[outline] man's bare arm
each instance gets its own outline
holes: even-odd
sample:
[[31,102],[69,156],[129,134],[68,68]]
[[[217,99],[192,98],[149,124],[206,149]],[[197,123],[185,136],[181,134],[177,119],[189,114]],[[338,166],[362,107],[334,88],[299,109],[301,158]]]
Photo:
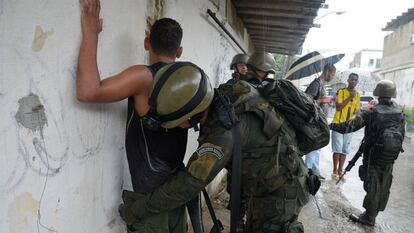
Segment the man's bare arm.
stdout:
[[149,90],[152,84],[152,75],[148,68],[144,66],[134,66],[127,69],[116,75],[101,81],[97,64],[97,55],[98,35],[102,29],[102,19],[99,18],[100,6],[99,0],[80,0],[81,14],[82,40],[78,59],[77,80],[77,100],[85,102],[112,102],[121,100],[134,95],[138,95],[145,90]]

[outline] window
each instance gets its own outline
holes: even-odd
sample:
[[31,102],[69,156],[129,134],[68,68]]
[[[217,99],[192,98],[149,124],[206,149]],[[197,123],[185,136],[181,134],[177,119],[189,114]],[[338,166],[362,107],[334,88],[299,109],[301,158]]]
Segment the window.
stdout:
[[374,64],[374,59],[369,59],[369,63],[368,66],[373,66]]
[[376,63],[375,68],[380,68],[381,66],[381,59],[376,59]]

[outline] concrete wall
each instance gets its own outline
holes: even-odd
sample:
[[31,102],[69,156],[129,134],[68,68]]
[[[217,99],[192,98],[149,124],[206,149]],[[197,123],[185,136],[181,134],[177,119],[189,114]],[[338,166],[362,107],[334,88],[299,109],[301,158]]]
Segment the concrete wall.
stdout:
[[383,78],[391,80],[395,82],[397,87],[397,96],[396,100],[399,104],[407,107],[414,108],[414,67],[413,67],[405,69],[397,70],[385,73],[383,74]]
[[[77,1],[58,0],[54,1],[39,0],[27,1],[20,0],[10,1],[0,0],[0,7],[0,205],[0,233],[40,232],[79,233],[124,232],[124,226],[117,213],[122,186],[130,187],[124,148],[124,136],[126,113],[126,102],[107,104],[83,104],[75,101],[75,72],[80,39],[79,7]],[[218,11],[210,1],[198,0],[176,0],[166,1],[126,0],[120,1],[102,0],[101,16],[104,20],[104,29],[100,36],[98,61],[102,77],[107,77],[133,64],[146,63],[147,56],[143,48],[145,17],[154,13],[175,18],[182,24],[184,32],[183,46],[184,52],[182,60],[189,60],[201,65],[215,85],[230,77],[229,63],[233,55],[239,51],[233,44],[206,15],[207,8]],[[197,146],[196,135],[192,134],[188,151],[192,151]],[[225,1],[220,1],[219,17],[224,18]],[[248,44],[240,38],[243,44]]]
[[410,40],[411,36],[414,36],[414,20],[402,26],[390,34],[385,37],[384,42],[383,56],[382,65],[382,69],[386,69],[397,66],[409,63],[414,63],[414,43],[411,43]]
[[414,21],[411,21],[404,25],[403,25],[385,37],[384,42],[384,57],[395,53],[405,49],[406,48],[410,46],[412,46],[412,44],[410,44],[410,36],[414,34]]
[[404,25],[385,37],[382,63],[382,67],[378,72],[383,78],[393,80],[397,86],[397,102],[408,107],[414,107],[414,43],[410,43],[410,39],[414,34],[414,20]]

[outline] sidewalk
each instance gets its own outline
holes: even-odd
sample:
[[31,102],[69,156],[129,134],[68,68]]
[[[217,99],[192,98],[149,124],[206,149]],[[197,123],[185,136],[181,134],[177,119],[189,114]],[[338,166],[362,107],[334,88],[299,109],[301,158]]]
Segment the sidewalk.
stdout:
[[[380,228],[374,227],[376,228],[365,227],[349,221],[348,218],[349,214],[357,211],[346,199],[342,194],[340,188],[336,186],[334,181],[328,180],[323,182],[320,191],[314,196],[310,196],[308,204],[303,207],[299,217],[299,221],[302,222],[307,233],[354,233],[375,232],[377,233],[382,232]],[[214,198],[213,196],[213,205],[218,219],[223,223],[224,229],[223,233],[229,232],[230,222],[230,212],[225,207],[228,203],[229,196],[225,190],[223,190]],[[207,207],[203,207],[203,216],[205,228],[205,232],[209,232],[212,226],[212,222],[208,212]],[[192,228],[190,223],[188,232],[193,233]]]

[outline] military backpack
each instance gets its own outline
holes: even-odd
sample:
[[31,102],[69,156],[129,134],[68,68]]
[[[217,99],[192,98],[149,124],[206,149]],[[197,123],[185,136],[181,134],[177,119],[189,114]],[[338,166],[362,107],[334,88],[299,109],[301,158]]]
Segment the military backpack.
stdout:
[[268,83],[261,87],[259,87],[259,91],[278,111],[282,113],[294,128],[296,132],[298,142],[298,146],[301,153],[303,155],[326,146],[329,142],[330,136],[330,132],[325,115],[320,107],[307,95],[296,88],[290,81],[282,79],[278,79]]
[[401,109],[394,107],[390,108],[389,106],[383,105],[377,105],[373,110],[374,113],[371,119],[370,127],[370,133],[369,137],[371,142],[369,143],[371,147],[373,158],[372,156],[372,161],[377,164],[393,164],[398,157],[399,153],[403,151],[402,148],[404,138],[403,131],[404,133],[405,121],[404,116]]

